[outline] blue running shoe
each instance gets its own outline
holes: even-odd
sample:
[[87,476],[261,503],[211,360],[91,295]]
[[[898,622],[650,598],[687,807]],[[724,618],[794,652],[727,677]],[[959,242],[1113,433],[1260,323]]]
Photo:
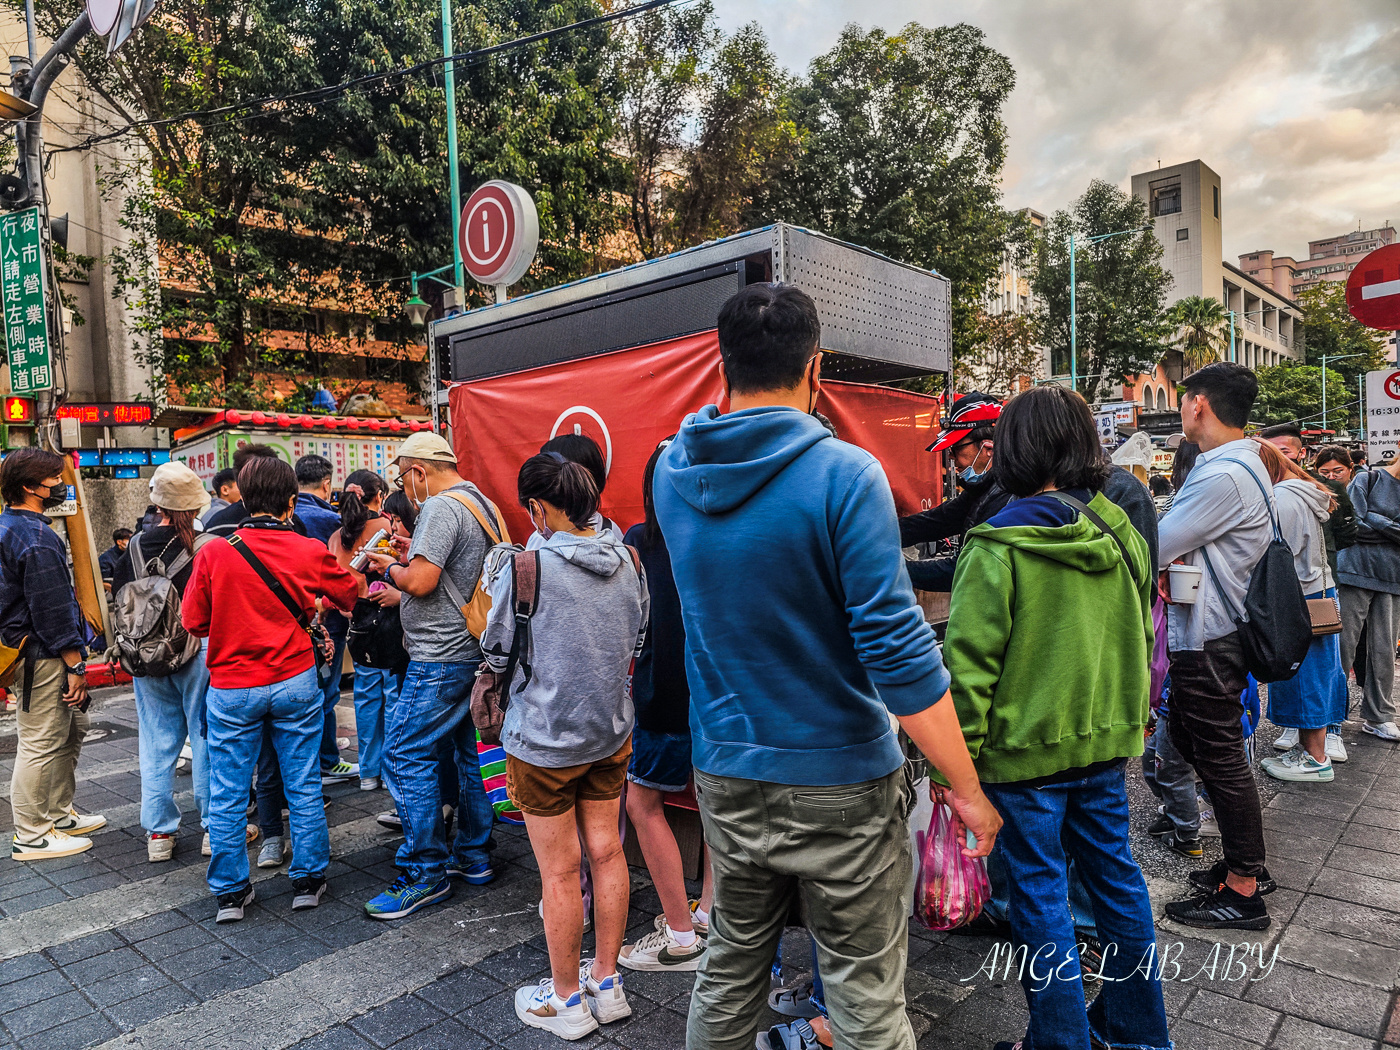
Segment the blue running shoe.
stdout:
[[405,917],[422,908],[452,896],[452,886],[447,877],[437,881],[416,881],[407,875],[401,875],[388,889],[364,905],[365,912],[371,919],[386,920]]
[[465,864],[458,862],[448,864],[447,872],[448,878],[459,878],[472,885],[484,885],[494,880],[495,874],[489,862],[480,862]]

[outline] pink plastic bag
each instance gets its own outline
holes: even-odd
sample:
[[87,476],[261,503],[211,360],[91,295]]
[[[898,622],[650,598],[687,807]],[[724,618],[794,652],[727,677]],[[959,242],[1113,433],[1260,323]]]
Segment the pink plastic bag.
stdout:
[[969,924],[978,914],[990,896],[990,887],[984,858],[969,858],[961,851],[966,842],[961,825],[955,825],[951,808],[947,804],[936,803],[927,833],[919,833],[916,837],[921,859],[915,890],[915,916],[926,927],[935,931],[945,931]]

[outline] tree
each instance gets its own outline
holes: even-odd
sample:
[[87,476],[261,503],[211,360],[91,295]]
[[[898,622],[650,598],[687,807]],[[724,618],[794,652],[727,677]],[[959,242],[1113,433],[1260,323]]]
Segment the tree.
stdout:
[[[1264,425],[1291,422],[1310,427],[1320,426],[1322,406],[1322,368],[1312,366],[1282,365],[1257,369],[1259,393],[1251,414],[1251,421]],[[1355,417],[1355,391],[1338,372],[1329,366],[1327,372],[1328,423],[1330,429],[1341,429]]]
[[1351,316],[1345,303],[1345,284],[1341,282],[1323,282],[1301,292],[1297,300],[1303,308],[1305,317],[1302,336],[1307,364],[1321,366],[1324,353],[1328,359],[1327,368],[1342,375],[1350,390],[1355,391],[1358,377],[1369,371],[1386,368],[1384,334],[1365,326]]
[[1092,241],[1093,237],[1125,230],[1141,230],[1149,223],[1146,202],[1101,180],[1094,180],[1069,211],[1057,211],[1046,224],[1039,238],[1033,290],[1044,305],[1039,322],[1041,342],[1050,349],[1053,374],[1070,373],[1070,291],[1068,242],[1071,231],[1076,237],[1077,370],[1085,397],[1093,401],[1102,387],[1121,382],[1124,377],[1153,370],[1167,347],[1170,330],[1164,306],[1172,278],[1161,266],[1162,247],[1151,230]]
[[755,197],[746,226],[781,220],[808,227],[943,274],[953,283],[953,349],[955,360],[971,350],[978,338],[978,314],[990,283],[1000,271],[1004,251],[1020,227],[998,201],[1007,140],[1001,112],[1016,80],[1009,60],[987,44],[982,30],[963,24],[930,29],[913,22],[896,35],[847,25],[834,49],[812,61],[807,77],[793,86],[788,109],[802,137],[800,149]]
[[[144,299],[150,311],[142,352],[157,371],[158,398],[174,387],[188,403],[259,406],[272,400],[274,376],[324,376],[329,361],[357,357],[397,377],[410,357],[409,331],[398,315],[407,271],[434,269],[451,256],[442,90],[430,75],[376,81],[360,88],[195,120],[143,124],[135,130],[150,160],[107,170],[107,182],[127,189],[129,243],[112,263],[123,294]],[[126,122],[148,121],[315,89],[412,64],[440,55],[438,6],[427,0],[171,0],[111,59],[98,38],[87,39],[75,58],[89,84]],[[604,76],[610,38],[600,28],[457,69],[464,183],[500,176],[524,183],[535,192],[540,214],[542,256],[532,278],[561,281],[588,271],[608,220],[616,169],[606,149],[613,111]],[[599,13],[593,0],[485,0],[455,12],[462,51]],[[70,0],[40,0],[41,27],[51,35],[80,8]],[[375,336],[392,336],[402,349],[402,359],[374,363],[357,352]],[[322,326],[327,312],[340,318],[332,330]]]
[[1035,342],[1036,328],[1033,318],[1023,315],[1005,314],[991,315],[980,312],[977,316],[977,340],[953,365],[953,390],[979,389],[998,398],[1007,398],[1025,389],[1031,381],[1041,377],[1043,352]]
[[1225,359],[1228,353],[1230,319],[1221,301],[1212,297],[1189,296],[1175,302],[1166,312],[1167,325],[1176,330],[1174,343],[1181,352],[1187,365],[1194,370],[1216,361]]
[[767,182],[795,148],[799,132],[784,110],[789,79],[779,66],[760,27],[751,23],[727,38],[718,30],[710,0],[689,6],[654,10],[618,27],[616,75],[621,88],[619,128],[628,172],[628,225],[637,254],[648,258],[739,231],[755,190]]

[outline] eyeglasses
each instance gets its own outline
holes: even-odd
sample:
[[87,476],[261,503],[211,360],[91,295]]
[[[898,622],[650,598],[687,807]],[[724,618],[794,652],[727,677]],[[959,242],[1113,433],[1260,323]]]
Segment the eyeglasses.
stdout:
[[1339,466],[1324,467],[1318,468],[1318,473],[1323,477],[1332,480],[1344,480],[1349,472],[1345,467]]

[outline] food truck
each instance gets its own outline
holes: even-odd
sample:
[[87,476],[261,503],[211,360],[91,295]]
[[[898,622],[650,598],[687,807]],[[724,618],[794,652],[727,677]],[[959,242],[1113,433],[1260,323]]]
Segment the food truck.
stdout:
[[514,499],[518,469],[544,442],[561,433],[586,433],[602,447],[609,473],[602,510],[624,528],[643,519],[641,488],[644,465],[660,439],[675,433],[684,417],[708,403],[723,404],[716,325],[720,306],[741,288],[756,281],[793,283],[813,297],[820,317],[823,393],[815,409],[830,418],[840,438],[869,450],[884,464],[901,515],[933,506],[943,497],[939,458],[925,451],[939,428],[940,398],[879,384],[948,373],[951,344],[951,290],[948,278],[799,227],[777,224],[441,320],[434,325],[435,356],[449,385],[450,430],[461,471],[499,504],[516,539],[529,535],[528,521]]

